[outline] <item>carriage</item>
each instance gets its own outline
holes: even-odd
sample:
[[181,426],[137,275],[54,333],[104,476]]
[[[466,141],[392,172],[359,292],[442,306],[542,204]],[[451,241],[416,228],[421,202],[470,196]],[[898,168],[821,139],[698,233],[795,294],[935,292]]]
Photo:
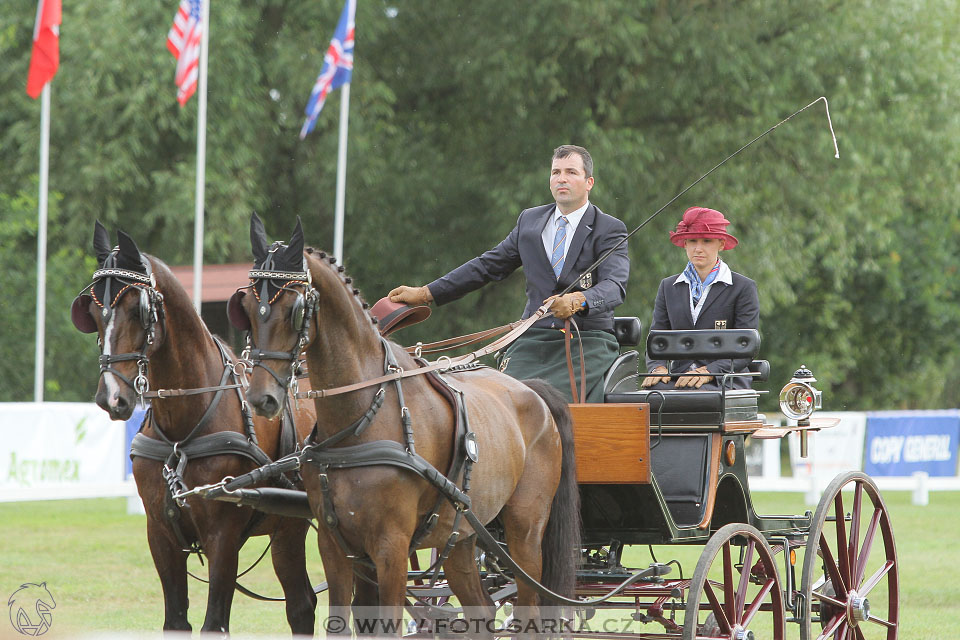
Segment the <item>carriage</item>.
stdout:
[[[781,409],[797,423],[787,427],[771,426],[757,407],[761,391],[749,389],[655,391],[637,390],[639,354],[635,349],[642,335],[639,319],[615,318],[617,340],[625,350],[604,378],[604,404],[570,404],[574,420],[583,535],[576,593],[583,600],[608,594],[613,587],[644,574],[605,602],[580,609],[565,630],[578,637],[713,638],[782,638],[791,624],[799,626],[801,639],[895,637],[899,615],[898,566],[889,513],[873,480],[858,471],[838,475],[825,490],[816,511],[797,515],[761,515],[754,510],[746,468],[745,440],[798,436],[806,458],[808,433],[836,425],[837,420],[811,417],[821,403],[811,372],[802,366],[781,391]],[[760,335],[754,330],[650,331],[645,346],[660,359],[756,358]],[[635,568],[624,567],[624,550],[633,545],[703,545],[703,549],[692,576],[673,576],[676,561]],[[412,605],[441,602],[450,592],[410,586]],[[495,561],[488,574],[491,591],[506,599],[513,593]],[[768,380],[769,362],[755,359],[748,368],[755,381]]]
[[[289,244],[276,243],[268,250],[261,227],[251,229],[258,264],[251,273],[253,295],[230,300],[246,321],[256,344],[235,361],[211,338],[181,355],[188,364],[205,348],[213,377],[190,382],[192,389],[152,390],[178,345],[166,337],[202,330],[186,296],[166,268],[122,235],[118,255],[95,233],[99,261],[128,260],[97,272],[101,282],[112,277],[124,286],[111,298],[102,284],[77,298],[72,313],[79,329],[102,335],[101,388],[117,414],[138,396],[159,401],[227,391],[238,417],[225,417],[221,431],[195,437],[209,422],[201,402],[197,425],[165,444],[155,440],[137,454],[145,460],[141,495],[154,501],[158,528],[175,503],[197,516],[209,504],[231,503],[297,521],[323,514],[318,538],[330,588],[331,612],[348,615],[353,589],[362,603],[384,603],[385,584],[414,620],[410,635],[431,634],[461,615],[450,598],[478,595],[503,611],[541,595],[567,605],[549,632],[578,637],[723,638],[785,637],[787,625],[798,624],[801,638],[896,638],[899,619],[898,565],[889,513],[873,480],[858,471],[840,475],[827,487],[815,513],[766,517],[755,512],[746,471],[745,440],[799,435],[802,453],[809,433],[832,425],[812,415],[821,403],[812,374],[801,366],[780,393],[780,407],[797,425],[773,427],[758,410],[761,391],[746,389],[651,391],[638,389],[641,325],[637,318],[618,318],[614,329],[624,352],[605,375],[603,403],[551,407],[547,395],[474,363],[447,359],[418,365],[401,347],[380,337],[349,278],[324,255],[304,250],[299,223]],[[524,476],[527,493],[523,505],[492,501],[482,490],[504,469],[484,467],[467,497],[472,462],[518,456],[516,448],[495,439],[535,414],[554,433],[556,457],[566,428],[574,441],[580,527],[576,545],[566,548],[577,570],[571,599],[543,589],[532,551],[549,560],[545,536],[528,549],[510,524],[549,529],[528,510],[552,516],[537,481],[551,474],[554,492],[561,462],[554,457]],[[435,502],[431,516],[400,538],[391,562],[357,568],[342,527],[344,495],[330,492],[338,469],[354,483],[382,477],[380,487],[407,489],[388,497],[362,526],[386,526],[418,503]],[[312,389],[292,394],[307,399],[343,394],[334,409],[319,402],[312,443],[287,455],[279,445],[268,464],[250,464],[262,460],[247,404],[279,414],[289,391],[297,391],[301,354],[306,352]],[[756,358],[761,341],[756,330],[649,332],[645,348],[659,359]],[[495,411],[473,402],[475,432],[454,428],[454,452],[443,453],[452,436],[419,430],[416,445],[433,463],[414,453],[414,416],[441,415],[440,424],[466,422],[465,391],[477,379],[512,399]],[[306,573],[292,565],[285,587],[292,629],[313,627],[309,598],[301,593]],[[652,546],[703,547],[692,575],[685,576],[679,561],[657,561]],[[253,470],[203,483],[220,465],[187,463],[187,454],[194,459],[230,460]],[[208,629],[227,629],[229,602],[208,608]],[[184,531],[163,534],[174,557],[185,562]],[[347,335],[361,337],[343,360],[312,350],[344,347]],[[628,548],[649,545],[653,561],[633,568]],[[338,323],[353,327],[333,342],[315,339]],[[397,417],[373,423],[385,400],[401,410]],[[164,583],[169,629],[181,613]],[[435,548],[429,569],[418,566],[416,548]],[[748,375],[765,381],[770,366],[754,360]],[[362,434],[374,439],[361,445],[324,449]],[[357,490],[345,500],[359,511],[370,503]],[[233,526],[239,544],[259,521]],[[224,383],[242,377],[252,371],[244,400],[232,399],[247,382]],[[285,430],[257,427],[282,446]],[[225,515],[214,515],[208,525],[215,540]],[[236,549],[225,549],[227,571],[235,570]],[[303,527],[292,530],[291,547],[302,546]],[[175,596],[185,598],[185,574],[175,581]],[[612,614],[635,625],[606,625]],[[457,540],[468,523],[477,538]],[[533,413],[512,415],[518,400]],[[436,472],[444,459],[457,473]],[[510,625],[495,628],[492,634],[512,635]],[[188,534],[206,540],[198,522]],[[171,565],[157,561],[162,582]],[[290,473],[299,470],[302,482],[293,488]],[[289,264],[266,264],[285,253]],[[437,404],[436,395],[444,387],[449,398]],[[343,428],[344,415],[362,416]],[[397,506],[415,488],[412,504]],[[109,385],[111,374],[128,385]],[[411,570],[396,565],[410,556]],[[533,580],[523,566],[536,568]]]
[[[604,404],[569,404],[574,423],[583,536],[575,596],[599,601],[577,609],[552,627],[576,637],[712,638],[784,638],[791,625],[798,625],[801,639],[896,637],[899,616],[898,564],[889,513],[875,483],[861,472],[839,474],[825,489],[816,511],[797,515],[761,515],[754,510],[746,467],[746,439],[782,438],[796,433],[805,458],[809,433],[834,426],[838,420],[812,417],[822,402],[812,372],[801,366],[780,393],[781,409],[796,425],[772,426],[758,410],[761,391],[750,388],[670,391],[638,390],[639,344],[642,333],[639,318],[617,317],[614,328],[623,352],[604,377]],[[660,359],[756,358],[761,340],[756,330],[650,331],[645,348]],[[455,629],[461,609],[451,605],[453,595],[440,569],[429,577],[413,554],[407,593],[410,637],[431,637],[439,629]],[[637,546],[668,545],[695,545],[704,547],[692,575],[684,576],[676,560],[636,568],[625,566],[624,550]],[[498,606],[510,609],[518,578],[490,552],[476,556],[485,586]],[[310,515],[305,493],[297,498],[279,490],[240,492],[218,498],[284,510]],[[760,383],[769,380],[769,362],[753,359],[748,374]]]

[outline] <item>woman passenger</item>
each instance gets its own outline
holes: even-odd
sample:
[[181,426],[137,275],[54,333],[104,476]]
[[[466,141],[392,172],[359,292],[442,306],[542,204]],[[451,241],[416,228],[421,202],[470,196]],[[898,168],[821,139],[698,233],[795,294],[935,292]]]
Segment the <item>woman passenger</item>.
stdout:
[[[759,303],[757,286],[753,280],[731,270],[719,254],[737,247],[738,240],[725,230],[730,223],[720,211],[702,207],[693,207],[686,210],[675,231],[669,234],[674,245],[684,248],[688,262],[682,273],[665,278],[658,287],[651,330],[730,329],[759,328]],[[746,371],[751,359],[723,359],[710,361],[674,360],[668,370],[666,361],[653,360],[647,355],[647,372],[664,375],[646,377],[641,384],[643,388],[666,389],[719,389],[723,376],[703,375]],[[745,388],[751,386],[751,378],[738,376],[726,379],[726,388]],[[687,374],[671,379],[668,374]]]

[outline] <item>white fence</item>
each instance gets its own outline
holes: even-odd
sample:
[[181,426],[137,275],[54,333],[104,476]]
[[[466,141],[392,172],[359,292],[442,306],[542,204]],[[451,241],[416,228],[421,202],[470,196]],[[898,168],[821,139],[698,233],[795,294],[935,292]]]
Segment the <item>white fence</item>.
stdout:
[[[130,431],[125,423],[111,421],[105,412],[92,403],[0,403],[0,502],[103,497],[128,497],[131,511],[142,510],[133,482],[127,478]],[[820,494],[833,477],[843,471],[863,468],[864,428],[867,414],[858,412],[820,413],[824,417],[839,417],[842,423],[834,428],[810,434],[810,457],[800,459],[796,433],[789,435],[791,456],[792,476],[781,476],[780,440],[762,440],[758,449],[748,452],[751,491],[783,491],[804,493],[809,504],[816,504]],[[907,477],[873,476],[882,491],[912,491],[915,504],[927,504],[930,491],[960,491],[960,476],[935,477],[919,472]]]

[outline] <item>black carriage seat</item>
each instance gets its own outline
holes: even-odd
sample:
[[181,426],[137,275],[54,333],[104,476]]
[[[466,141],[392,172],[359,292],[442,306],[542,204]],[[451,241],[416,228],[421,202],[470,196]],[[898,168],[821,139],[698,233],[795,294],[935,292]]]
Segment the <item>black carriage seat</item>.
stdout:
[[[662,404],[662,425],[667,426],[721,426],[725,421],[756,420],[758,393],[752,389],[721,390],[685,390],[654,392],[639,389],[639,354],[632,352],[621,356],[607,373],[604,386],[604,401],[608,403],[632,403],[649,402],[651,410],[651,427],[655,426]],[[647,350],[661,359],[677,359],[681,358],[700,359],[755,356],[759,349],[760,339],[757,330],[705,330],[669,331],[651,330],[648,336]],[[766,381],[769,375],[769,363],[764,360],[753,360],[747,370],[758,373],[754,381]]]
[[[638,372],[639,360],[639,354],[635,349],[621,353],[604,375],[604,396],[612,389],[629,384],[631,380],[635,381]],[[614,333],[618,343],[622,347],[634,347],[640,344],[642,336],[642,325],[638,317],[614,317]]]

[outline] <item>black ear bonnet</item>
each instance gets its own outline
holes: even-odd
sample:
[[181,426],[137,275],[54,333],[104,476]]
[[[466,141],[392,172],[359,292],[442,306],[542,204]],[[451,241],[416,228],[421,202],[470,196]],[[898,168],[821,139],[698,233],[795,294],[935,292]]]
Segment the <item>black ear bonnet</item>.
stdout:
[[139,290],[139,319],[143,329],[148,330],[160,320],[163,312],[162,297],[156,289],[156,283],[149,260],[140,252],[132,238],[122,231],[118,232],[119,244],[111,249],[106,229],[97,221],[94,234],[94,248],[101,267],[93,273],[93,282],[76,297],[71,306],[71,319],[78,330],[85,333],[93,333],[97,331],[96,323],[89,311],[90,302],[95,303],[104,321],[108,321],[121,296],[133,287]]
[[[277,241],[268,246],[264,227],[258,216],[254,213],[251,220],[251,241],[255,260],[253,269],[249,273],[251,291],[258,301],[257,316],[260,321],[265,321],[270,317],[272,304],[283,290],[295,291],[297,295],[291,310],[291,322],[295,331],[300,331],[303,327],[306,305],[303,293],[298,290],[288,288],[289,284],[310,284],[311,278],[303,250],[304,243],[301,224],[299,217],[289,244]],[[242,298],[246,293],[245,288],[235,292],[228,302],[228,316],[232,325],[241,330],[250,330],[250,321],[242,307]]]

